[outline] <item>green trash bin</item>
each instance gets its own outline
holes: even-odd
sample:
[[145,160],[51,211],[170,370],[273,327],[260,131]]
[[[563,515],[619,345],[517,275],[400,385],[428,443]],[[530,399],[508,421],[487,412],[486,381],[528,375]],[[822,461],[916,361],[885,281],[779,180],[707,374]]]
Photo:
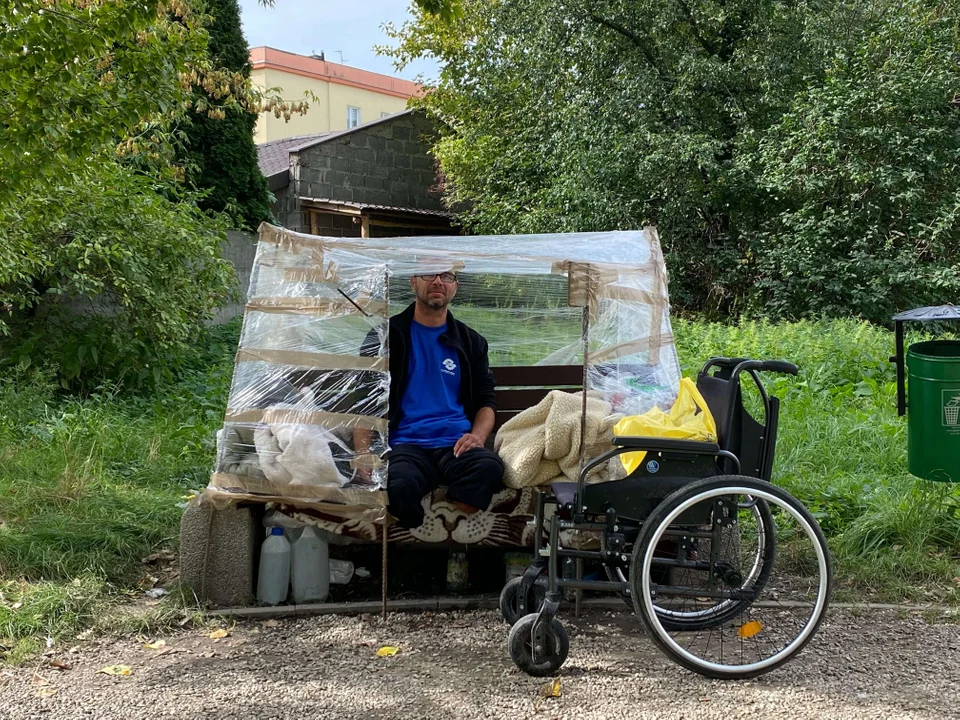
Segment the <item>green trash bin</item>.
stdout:
[[960,482],[960,341],[937,340],[912,344],[905,355],[908,372],[908,469],[911,474],[921,478],[935,481]]
[[897,364],[898,414],[907,414],[908,471],[917,477],[933,481],[960,482],[960,340],[936,340],[912,344],[904,353],[904,322],[914,321],[943,323],[960,320],[960,307],[951,305],[915,309],[894,316],[897,354],[890,359]]

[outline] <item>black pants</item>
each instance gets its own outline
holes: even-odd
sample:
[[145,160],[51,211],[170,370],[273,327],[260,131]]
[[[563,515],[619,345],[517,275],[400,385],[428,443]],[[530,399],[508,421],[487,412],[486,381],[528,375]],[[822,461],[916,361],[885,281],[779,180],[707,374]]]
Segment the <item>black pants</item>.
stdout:
[[503,487],[503,463],[496,454],[484,448],[472,448],[455,457],[452,448],[427,449],[412,445],[399,445],[391,450],[389,457],[387,490],[390,505],[389,510],[401,526],[412,529],[420,526],[424,522],[423,497],[441,485],[447,486],[447,498],[484,510],[488,507],[494,493]]

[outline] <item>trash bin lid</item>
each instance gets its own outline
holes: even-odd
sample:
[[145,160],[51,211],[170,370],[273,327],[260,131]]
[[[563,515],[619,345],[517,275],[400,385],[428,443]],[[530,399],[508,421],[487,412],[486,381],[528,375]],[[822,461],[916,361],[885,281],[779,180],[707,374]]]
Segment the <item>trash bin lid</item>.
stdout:
[[894,321],[933,321],[956,320],[960,321],[960,308],[951,304],[925,307],[914,309],[897,314],[893,318]]

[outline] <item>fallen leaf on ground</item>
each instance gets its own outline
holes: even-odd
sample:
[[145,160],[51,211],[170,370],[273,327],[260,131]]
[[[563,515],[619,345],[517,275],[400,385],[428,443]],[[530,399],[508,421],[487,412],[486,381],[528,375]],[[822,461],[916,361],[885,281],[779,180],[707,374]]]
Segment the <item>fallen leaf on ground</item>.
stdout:
[[755,636],[760,633],[763,627],[759,621],[748,621],[738,628],[737,633],[740,638],[748,639]]
[[46,698],[50,697],[54,695],[58,692],[58,688],[52,687],[42,687],[37,690],[36,695],[42,698]]
[[545,683],[542,687],[540,693],[540,697],[560,697],[562,693],[561,680],[557,678],[552,681],[553,682]]
[[381,646],[376,652],[376,657],[383,657],[394,656],[399,652],[399,648],[395,646]]
[[159,578],[154,576],[148,576],[143,578],[138,582],[138,586],[145,591],[152,589],[156,584],[159,580]]
[[119,676],[128,676],[132,674],[132,671],[130,667],[125,665],[113,665],[102,668],[96,672],[99,674],[103,674]]
[[36,672],[34,672],[33,676],[31,681],[33,685],[38,686],[45,686],[50,684],[48,679]]
[[560,697],[562,693],[561,684],[561,680],[557,678],[552,681],[542,685],[537,699],[535,703],[535,710],[539,710],[539,708],[544,699],[554,697]]
[[48,663],[50,666],[59,670],[71,670],[73,666],[64,661],[57,658],[51,658]]
[[230,631],[221,628],[210,633],[208,636],[211,639],[217,640],[230,636]]
[[166,646],[165,640],[159,640],[152,643],[144,643],[145,649],[158,650]]

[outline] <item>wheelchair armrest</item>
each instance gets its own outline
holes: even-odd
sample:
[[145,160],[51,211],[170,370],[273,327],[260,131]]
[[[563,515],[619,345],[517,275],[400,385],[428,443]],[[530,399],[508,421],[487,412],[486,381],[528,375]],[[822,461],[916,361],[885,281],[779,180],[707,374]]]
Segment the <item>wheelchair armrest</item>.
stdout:
[[717,455],[721,452],[718,443],[655,437],[633,436],[615,436],[612,443],[618,447],[657,452],[675,452],[702,455]]

